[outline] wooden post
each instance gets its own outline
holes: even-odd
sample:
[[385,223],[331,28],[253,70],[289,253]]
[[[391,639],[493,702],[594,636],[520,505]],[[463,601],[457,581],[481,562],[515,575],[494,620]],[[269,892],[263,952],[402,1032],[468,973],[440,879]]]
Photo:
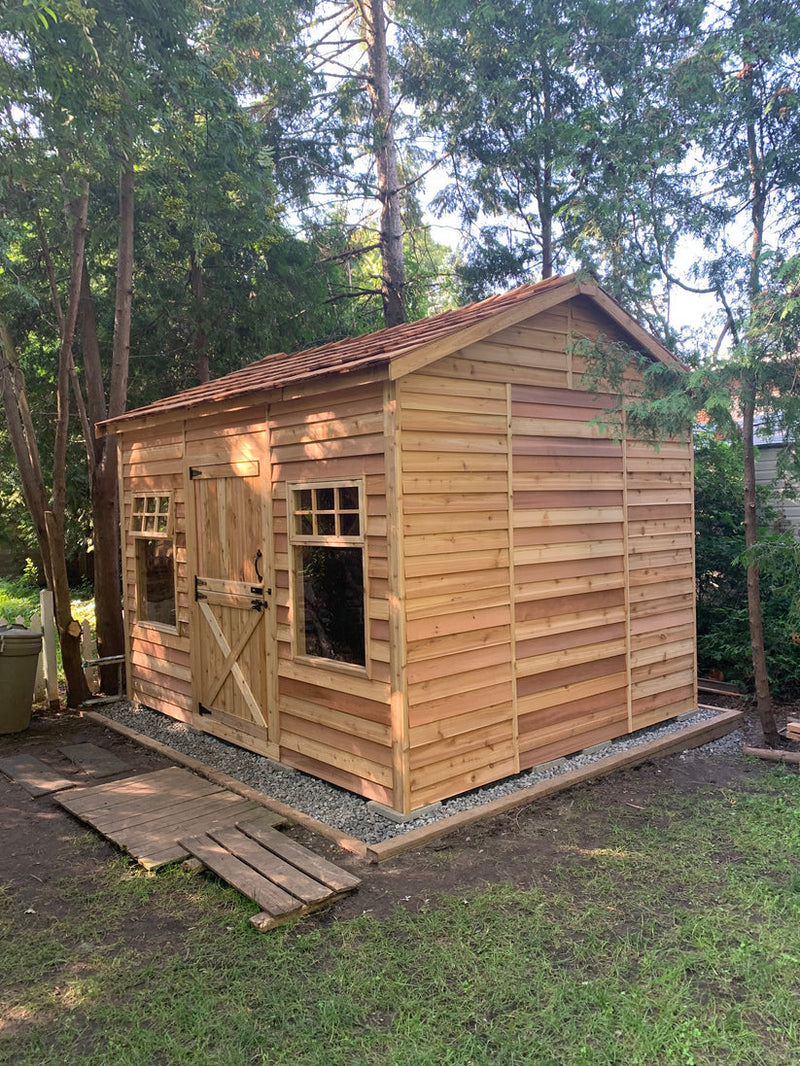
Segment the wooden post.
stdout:
[[46,695],[52,709],[59,707],[59,700],[56,649],[56,635],[54,611],[54,598],[51,590],[43,589],[40,593],[40,613],[42,622],[43,644],[43,658]]
[[[44,677],[43,660],[45,656],[41,650],[37,659],[36,673],[34,685],[34,703],[42,702],[46,697],[46,691]],[[37,632],[42,632],[41,618],[39,613],[34,613],[31,618],[30,625],[31,630]]]
[[[88,619],[84,619],[81,625],[81,654],[84,661],[98,659],[98,653],[95,640]],[[85,666],[83,672],[92,695],[98,691],[99,685],[98,670],[96,666]]]

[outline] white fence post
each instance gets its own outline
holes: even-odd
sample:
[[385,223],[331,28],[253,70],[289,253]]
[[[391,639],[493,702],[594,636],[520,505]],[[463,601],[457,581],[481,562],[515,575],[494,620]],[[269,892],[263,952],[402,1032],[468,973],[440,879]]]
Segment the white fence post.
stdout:
[[[36,674],[34,686],[34,702],[38,703],[45,699],[46,693],[44,678],[43,662],[44,656],[43,651],[41,651],[37,659]],[[38,612],[32,615],[30,623],[30,630],[37,632],[42,632],[41,618]]]
[[40,611],[42,623],[44,675],[47,699],[51,704],[58,704],[59,700],[56,649],[56,634],[54,614],[54,602],[53,593],[47,589],[42,589],[40,593]]

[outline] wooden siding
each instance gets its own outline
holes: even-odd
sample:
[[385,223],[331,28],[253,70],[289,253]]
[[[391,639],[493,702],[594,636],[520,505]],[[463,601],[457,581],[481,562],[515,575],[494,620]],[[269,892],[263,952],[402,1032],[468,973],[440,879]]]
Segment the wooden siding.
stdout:
[[[668,441],[658,450],[595,423],[605,406],[581,386],[581,366],[569,349],[574,335],[623,337],[614,321],[580,295],[392,380],[355,374],[336,381],[299,383],[270,402],[221,412],[209,406],[164,429],[136,426],[121,436],[124,527],[129,528],[132,493],[172,493],[175,504],[177,616],[176,629],[139,623],[135,610],[135,553],[131,537],[123,541],[132,697],[216,734],[405,812],[694,708],[692,454],[687,443]],[[272,589],[267,636],[267,730],[237,714],[235,702],[214,721],[194,717],[201,658],[193,586],[197,542],[190,465],[251,463],[258,458],[270,472],[263,527],[270,532],[264,584]],[[367,641],[364,668],[299,656],[294,645],[287,485],[357,479],[364,484]]]
[[[436,373],[418,372],[397,383],[401,450],[401,520],[405,566],[405,627],[407,642],[409,793],[412,808],[511,774],[517,769],[513,694],[508,491],[508,431],[507,386],[500,380],[482,380],[479,365],[452,358],[435,365]],[[483,355],[487,345],[476,346]]]
[[[121,470],[123,577],[123,596],[125,607],[129,662],[128,688],[130,697],[156,709],[184,720],[192,719],[192,691],[189,628],[189,584],[186,527],[186,503],[183,469],[183,436],[181,427],[172,426],[121,436],[119,451]],[[172,494],[175,522],[174,549],[176,593],[176,628],[138,620],[137,613],[135,539],[130,536],[133,493],[142,494]]]
[[577,299],[500,332],[398,382],[408,695],[410,796],[413,808],[690,710],[695,706],[691,454],[687,443],[667,442],[657,451],[647,443],[629,441],[604,411],[610,404],[581,389],[582,368],[569,349],[574,335],[622,337],[615,323]]
[[[391,806],[394,802],[392,740],[389,677],[390,649],[387,601],[388,567],[383,387],[379,384],[320,392],[270,405],[269,415],[272,467],[272,487],[281,761]],[[366,495],[367,664],[365,669],[295,658],[293,647],[289,532],[287,521],[287,483],[363,478]]]

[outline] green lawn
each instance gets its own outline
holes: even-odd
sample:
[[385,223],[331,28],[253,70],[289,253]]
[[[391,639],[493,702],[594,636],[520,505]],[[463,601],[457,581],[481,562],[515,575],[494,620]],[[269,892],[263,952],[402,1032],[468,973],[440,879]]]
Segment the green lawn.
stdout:
[[36,902],[37,915],[24,916],[26,901],[10,893],[0,911],[0,956],[4,970],[0,994],[0,1061],[21,1066],[139,1064],[337,1066],[490,1066],[612,1066],[795,1066],[800,1059],[800,775],[760,765],[752,777],[728,789],[709,784],[690,793],[656,777],[648,804],[598,807],[592,788],[574,793],[548,839],[556,842],[553,859],[540,863],[524,812],[519,818],[519,843],[532,857],[528,884],[491,883],[438,897],[436,863],[447,863],[448,851],[430,853],[430,896],[418,886],[408,904],[401,859],[395,879],[397,908],[384,917],[312,918],[269,934],[256,934],[246,920],[255,908],[216,881],[169,868],[153,878],[117,859],[91,885],[66,878],[53,887],[53,905]]

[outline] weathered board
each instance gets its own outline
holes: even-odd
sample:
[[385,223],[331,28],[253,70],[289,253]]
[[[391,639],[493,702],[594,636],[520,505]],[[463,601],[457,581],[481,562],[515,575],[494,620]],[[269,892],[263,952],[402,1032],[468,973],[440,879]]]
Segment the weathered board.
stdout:
[[33,796],[38,796],[75,786],[77,780],[68,778],[42,760],[30,755],[18,755],[0,758],[0,772],[5,774]]
[[147,869],[154,869],[164,864],[186,858],[188,852],[178,843],[181,838],[200,834],[235,823],[239,819],[258,819],[261,824],[271,826],[284,823],[286,819],[268,810],[182,768],[172,767],[104,784],[77,789],[55,798],[62,806],[127,852]]
[[180,840],[181,846],[204,865],[260,906],[263,910],[251,918],[251,923],[261,931],[266,931],[288,920],[316,910],[358,887],[360,879],[350,874],[264,824],[262,820],[250,820]]

